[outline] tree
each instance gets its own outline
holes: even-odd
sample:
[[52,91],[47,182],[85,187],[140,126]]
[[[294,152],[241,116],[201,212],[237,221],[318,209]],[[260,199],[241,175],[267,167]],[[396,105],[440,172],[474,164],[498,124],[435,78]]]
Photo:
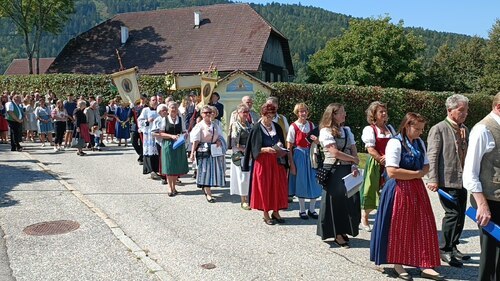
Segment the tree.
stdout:
[[484,54],[485,56],[485,64],[482,78],[480,82],[481,86],[481,91],[488,94],[497,94],[500,90],[500,19],[497,19],[495,23],[489,33],[489,39],[486,45]]
[[385,18],[362,20],[350,20],[349,27],[341,37],[330,40],[324,48],[312,56],[308,65],[310,77],[310,82],[320,83],[331,82],[338,84],[369,85],[374,85],[388,87],[405,87],[422,88],[418,83],[421,73],[422,58],[418,56],[425,49],[425,44],[422,39],[404,30],[402,20],[396,25],[390,23],[390,16]]
[[16,26],[18,31],[24,38],[24,42],[29,68],[29,74],[33,73],[32,57],[35,53],[37,56],[37,73],[39,73],[39,64],[40,44],[41,36],[44,31],[54,34],[60,32],[65,23],[68,19],[70,14],[74,12],[74,0],[0,0],[0,17],[6,17],[11,19]]
[[463,93],[470,93],[479,91],[479,82],[483,74],[484,63],[484,58],[485,40],[479,37],[473,37],[472,39],[460,42],[456,48],[452,49],[446,44],[440,47],[438,53],[434,58],[427,72],[427,82],[426,89],[437,91],[451,91]]

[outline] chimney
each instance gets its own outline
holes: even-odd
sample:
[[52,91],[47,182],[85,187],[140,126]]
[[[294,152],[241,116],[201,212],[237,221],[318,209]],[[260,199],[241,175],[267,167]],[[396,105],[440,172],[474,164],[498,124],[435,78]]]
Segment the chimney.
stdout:
[[201,15],[201,11],[195,11],[194,14],[194,26],[195,28],[199,28],[200,27]]
[[121,43],[122,45],[126,43],[128,39],[129,35],[129,29],[125,26],[121,26]]

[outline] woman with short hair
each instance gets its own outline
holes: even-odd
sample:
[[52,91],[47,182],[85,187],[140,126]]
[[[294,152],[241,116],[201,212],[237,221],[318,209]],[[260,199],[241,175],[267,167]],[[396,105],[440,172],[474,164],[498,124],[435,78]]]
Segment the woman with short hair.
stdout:
[[61,100],[57,100],[54,108],[52,111],[51,115],[54,121],[55,129],[55,145],[54,149],[56,152],[61,150],[65,150],[62,144],[66,130],[66,120],[68,119],[68,115],[63,105],[63,101]]
[[46,139],[53,145],[53,141],[52,137],[53,127],[51,115],[51,109],[46,103],[45,99],[41,98],[39,101],[39,106],[35,109],[34,113],[36,117],[38,124],[38,129],[40,140],[44,148]]
[[[212,116],[214,112],[210,106],[206,105],[201,108],[201,115],[202,119],[193,129],[190,136],[192,144],[192,150],[190,158],[194,161],[196,155],[197,167],[197,176],[196,180],[197,186],[204,191],[206,199],[209,203],[215,203],[215,199],[212,195],[211,188],[215,186],[225,186],[225,147],[223,146],[222,129],[213,120]],[[213,150],[222,146],[222,155],[218,156],[211,156],[215,152]]]
[[[90,138],[89,127],[87,121],[86,115],[85,115],[84,111],[86,107],[86,101],[84,100],[79,100],[77,104],[77,108],[75,110],[73,114],[73,118],[75,121],[75,132],[73,133],[73,137],[78,137],[84,140],[85,143],[90,143]],[[83,152],[83,147],[77,147],[77,155],[82,156],[86,155],[87,154]]]
[[[272,120],[276,113],[276,106],[273,104],[264,104],[261,108],[261,120],[253,126],[249,136],[242,165],[242,171],[246,172],[250,171],[250,160],[252,160],[250,207],[263,212],[263,220],[266,225],[274,225],[276,222],[281,223],[286,223],[278,211],[288,208],[288,197],[286,168],[288,167],[289,163],[288,153],[284,147],[285,139],[281,127]],[[269,216],[269,211],[273,212]]]

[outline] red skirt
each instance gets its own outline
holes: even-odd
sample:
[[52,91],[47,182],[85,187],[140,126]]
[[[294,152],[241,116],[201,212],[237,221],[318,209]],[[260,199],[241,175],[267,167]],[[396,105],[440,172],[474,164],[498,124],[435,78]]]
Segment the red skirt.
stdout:
[[253,165],[252,185],[250,205],[252,209],[256,209],[266,211],[274,210],[275,211],[288,208],[288,186],[286,170],[282,165],[278,164],[277,159],[275,154],[267,153],[260,153]]
[[87,123],[83,123],[85,124],[80,124],[80,138],[83,138],[86,143],[90,143],[90,138],[89,127]]
[[440,265],[440,252],[438,241],[438,237],[435,219],[427,192],[422,179],[415,179],[413,180],[397,180],[395,190],[393,208],[388,240],[387,261],[388,264],[399,264],[423,268],[433,268]]
[[8,123],[7,121],[1,113],[0,115],[0,132],[8,131]]
[[106,124],[106,133],[108,134],[112,134],[114,135],[115,133],[116,119],[113,118],[112,121],[107,121]]

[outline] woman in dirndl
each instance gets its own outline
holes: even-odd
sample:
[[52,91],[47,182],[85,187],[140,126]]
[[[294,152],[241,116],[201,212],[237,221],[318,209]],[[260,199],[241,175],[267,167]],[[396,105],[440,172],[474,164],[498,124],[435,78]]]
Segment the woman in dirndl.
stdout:
[[[285,141],[283,131],[279,125],[272,120],[276,113],[277,107],[273,104],[265,103],[261,108],[261,120],[253,126],[249,136],[241,168],[245,172],[250,171],[250,160],[253,160],[251,175],[251,189],[250,208],[263,211],[263,220],[265,224],[270,225],[277,223],[285,223],[285,220],[280,215],[279,211],[288,208],[287,174],[286,169],[289,165],[289,160],[288,153],[283,145]],[[273,212],[269,216],[269,211]]]
[[366,163],[363,183],[360,188],[361,202],[361,227],[370,233],[371,229],[369,224],[368,217],[371,211],[376,210],[379,204],[379,197],[380,191],[387,178],[387,174],[385,170],[385,150],[388,140],[396,135],[393,127],[387,123],[388,119],[387,109],[386,105],[378,101],[373,101],[366,110],[366,116],[367,120],[370,125],[363,129],[361,140],[365,143],[365,147],[370,156]]
[[237,161],[238,165],[236,165],[232,159],[230,166],[230,195],[239,195],[241,198],[241,208],[244,210],[249,210],[251,209],[248,203],[249,183],[249,173],[241,171],[241,162],[245,151],[246,145],[251,127],[251,125],[248,120],[249,110],[248,106],[244,104],[240,104],[236,110],[237,115],[235,120],[231,125],[231,138],[232,154],[240,158]]
[[[106,122],[106,142],[108,143],[112,143],[116,132],[116,124],[117,120],[115,116],[116,116],[117,105],[116,104],[116,99],[111,99],[109,102],[108,106],[106,106],[107,115]],[[111,137],[111,140],[109,140],[109,137]]]
[[420,137],[424,130],[426,120],[419,114],[410,112],[405,115],[399,128],[399,133],[396,137],[389,140],[386,149],[386,169],[390,179],[386,182],[382,191],[380,203],[376,216],[370,244],[370,259],[378,265],[383,264],[394,264],[394,269],[397,273],[399,278],[406,280],[413,279],[402,266],[404,265],[422,268],[421,277],[439,280],[444,278],[432,268],[440,266],[440,252],[435,219],[427,192],[422,178],[429,170],[429,166],[424,143]]
[[347,196],[345,186],[342,178],[352,173],[354,177],[360,175],[357,166],[359,160],[353,134],[349,128],[343,125],[345,121],[346,113],[343,105],[336,103],[331,103],[326,109],[320,123],[320,134],[319,139],[324,151],[325,157],[323,165],[324,169],[332,169],[325,185],[322,195],[319,218],[317,228],[317,235],[321,236],[322,240],[333,238],[335,243],[342,248],[349,248],[349,239],[347,235],[356,236],[359,234],[360,212],[359,191],[350,197]]
[[[73,137],[77,137],[83,139],[85,143],[90,143],[90,137],[89,128],[84,110],[86,107],[86,101],[84,100],[79,100],[77,106],[73,114],[73,118],[75,121],[75,132],[73,133]],[[87,154],[83,152],[83,147],[78,147],[77,150],[77,155],[82,156],[86,155]]]
[[[305,103],[300,103],[295,105],[293,112],[299,118],[292,123],[289,129],[287,137],[287,147],[292,153],[293,162],[291,160],[289,179],[289,197],[294,196],[298,197],[299,205],[299,217],[305,220],[310,217],[316,219],[319,217],[315,209],[316,199],[321,195],[322,189],[316,180],[316,173],[311,164],[310,151],[311,141],[319,142],[316,136],[311,135],[308,141],[308,137],[315,127],[312,122],[308,121],[309,109]],[[306,214],[305,202],[305,198],[310,200],[308,212]]]
[[[214,112],[211,106],[206,105],[202,107],[201,112],[202,120],[195,126],[191,132],[190,137],[192,144],[192,149],[190,157],[193,162],[196,154],[197,168],[197,175],[196,182],[198,187],[202,189],[205,195],[206,199],[209,203],[215,203],[215,200],[212,194],[211,188],[217,186],[225,186],[225,156],[224,156],[226,148],[224,146],[222,130],[212,119]],[[222,146],[222,155],[218,156],[212,156],[211,146],[214,145],[218,148]],[[205,152],[210,148],[209,153]]]
[[176,187],[177,180],[182,175],[187,174],[189,169],[187,159],[185,146],[183,142],[175,148],[172,146],[182,137],[186,140],[187,134],[184,122],[179,114],[178,105],[176,102],[170,101],[167,106],[168,110],[168,115],[164,119],[163,126],[159,128],[159,136],[163,139],[161,151],[161,174],[166,175],[169,188],[168,196],[172,197],[178,194]]
[[53,145],[53,141],[52,137],[53,129],[54,131],[51,115],[51,110],[49,106],[47,106],[45,99],[41,98],[39,101],[39,106],[35,108],[34,113],[38,122],[38,131],[41,142],[44,148],[46,139]]

